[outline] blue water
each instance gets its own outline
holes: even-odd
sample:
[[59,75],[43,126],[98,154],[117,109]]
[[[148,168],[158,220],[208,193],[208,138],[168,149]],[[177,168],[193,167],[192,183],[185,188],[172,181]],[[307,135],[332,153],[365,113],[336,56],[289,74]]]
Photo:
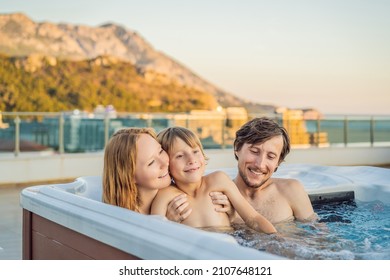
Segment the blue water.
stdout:
[[382,142],[390,142],[390,123],[388,119],[378,119],[373,120],[367,119],[348,119],[348,122],[342,119],[328,119],[320,120],[319,124],[316,120],[306,120],[306,128],[308,132],[313,133],[320,131],[321,132],[326,132],[330,144],[349,143],[368,143],[372,141],[375,143]]
[[316,212],[319,216],[319,222],[311,223],[288,222],[276,225],[279,235],[269,235],[257,233],[243,225],[234,225],[234,230],[224,232],[233,236],[240,245],[253,248],[271,253],[291,259],[299,259],[310,260],[314,259],[347,260],[390,260],[390,204],[385,204],[376,200],[375,202],[362,202],[336,203],[318,206],[314,206]]

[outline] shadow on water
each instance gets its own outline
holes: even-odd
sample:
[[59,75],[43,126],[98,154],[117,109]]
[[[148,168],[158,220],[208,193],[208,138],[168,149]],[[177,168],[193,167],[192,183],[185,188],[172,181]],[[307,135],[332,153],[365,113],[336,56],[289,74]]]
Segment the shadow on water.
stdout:
[[336,202],[324,204],[313,204],[314,211],[317,213],[320,218],[319,221],[321,223],[331,223],[335,222],[342,223],[352,223],[351,219],[347,218],[351,215],[350,213],[356,210],[357,205],[356,205],[355,201],[346,201],[344,202]]

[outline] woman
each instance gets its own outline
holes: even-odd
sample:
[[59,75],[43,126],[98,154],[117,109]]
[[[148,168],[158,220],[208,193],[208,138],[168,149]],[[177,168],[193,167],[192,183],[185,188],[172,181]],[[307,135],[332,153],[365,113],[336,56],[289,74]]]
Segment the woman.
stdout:
[[[116,131],[105,148],[104,158],[103,181],[103,202],[122,207],[144,214],[150,214],[151,205],[159,190],[169,186],[171,182],[171,178],[168,170],[169,164],[169,160],[168,156],[156,139],[156,134],[152,128],[127,128]],[[167,218],[173,221],[180,222],[187,218],[191,213],[192,209],[189,205],[185,195],[177,195],[169,204],[167,210]],[[215,211],[224,212],[228,212],[233,210],[225,195],[218,193],[213,196],[213,203],[218,205]]]

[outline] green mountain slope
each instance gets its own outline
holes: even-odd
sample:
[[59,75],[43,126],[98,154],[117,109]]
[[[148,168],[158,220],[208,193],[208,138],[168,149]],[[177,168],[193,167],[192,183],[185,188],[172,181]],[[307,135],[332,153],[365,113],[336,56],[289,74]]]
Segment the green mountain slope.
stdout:
[[94,59],[75,61],[65,60],[39,55],[33,55],[21,58],[0,55],[0,111],[57,111],[78,109],[91,110],[100,104],[105,105],[113,105],[117,111],[136,112],[179,112],[197,109],[215,109],[217,105],[216,99],[213,95],[180,84],[165,75],[150,71],[144,72],[136,68],[133,64],[108,56],[100,56]]

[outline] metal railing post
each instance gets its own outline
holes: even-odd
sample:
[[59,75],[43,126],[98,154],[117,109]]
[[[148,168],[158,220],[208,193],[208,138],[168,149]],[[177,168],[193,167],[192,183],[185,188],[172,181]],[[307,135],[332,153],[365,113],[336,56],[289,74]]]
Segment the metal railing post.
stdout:
[[148,114],[147,117],[147,127],[152,127],[152,118],[151,114]]
[[108,143],[109,139],[109,117],[107,113],[106,112],[104,119],[104,149]]
[[20,123],[21,121],[19,116],[16,116],[15,121],[14,119],[15,125],[15,145],[14,154],[16,158],[20,153]]
[[59,137],[59,153],[62,154],[64,153],[64,116],[62,112],[59,117]]
[[189,121],[190,114],[188,111],[186,115],[185,127],[188,129],[189,129],[189,125],[190,119]]
[[346,115],[344,118],[344,145],[347,146],[348,142],[348,118]]
[[374,145],[374,118],[375,117],[371,116],[370,123],[370,142],[372,148]]
[[226,117],[223,117],[222,122],[222,139],[221,148],[224,149],[226,148],[225,136],[226,126]]
[[320,136],[321,127],[320,122],[320,118],[318,115],[317,120],[317,147],[319,147],[321,143]]

